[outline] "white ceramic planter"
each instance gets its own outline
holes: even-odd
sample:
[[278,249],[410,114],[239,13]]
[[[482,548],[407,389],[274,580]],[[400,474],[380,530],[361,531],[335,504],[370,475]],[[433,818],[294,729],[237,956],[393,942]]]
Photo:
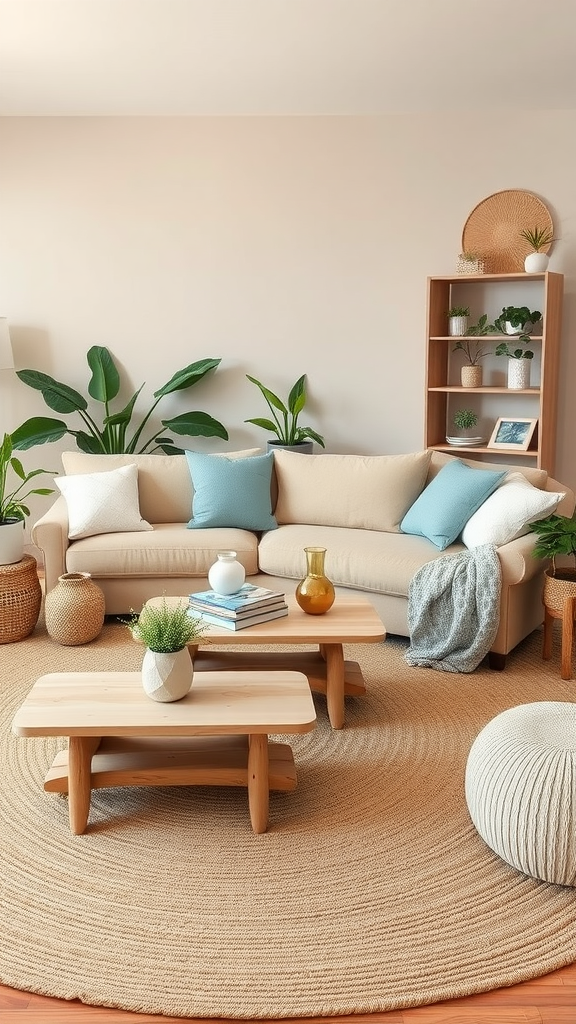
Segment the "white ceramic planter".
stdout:
[[508,361],[508,380],[507,385],[509,389],[527,389],[530,385],[530,380],[531,360],[523,358],[517,359],[511,357]]
[[24,522],[20,520],[16,520],[6,523],[0,524],[0,564],[13,564],[21,561],[24,551]]
[[526,255],[524,264],[526,273],[543,273],[548,269],[549,261],[549,256],[545,253],[534,252]]
[[449,330],[449,336],[460,337],[465,336],[468,328],[468,316],[453,316],[449,318],[448,324]]
[[172,702],[183,698],[190,690],[193,679],[193,664],[187,646],[179,651],[166,653],[156,652],[146,649],[142,667],[142,682],[145,693],[152,699],[159,702]]
[[245,582],[245,570],[241,563],[237,561],[236,552],[229,550],[218,553],[216,562],[208,570],[208,580],[213,591],[218,594],[229,595],[237,592]]

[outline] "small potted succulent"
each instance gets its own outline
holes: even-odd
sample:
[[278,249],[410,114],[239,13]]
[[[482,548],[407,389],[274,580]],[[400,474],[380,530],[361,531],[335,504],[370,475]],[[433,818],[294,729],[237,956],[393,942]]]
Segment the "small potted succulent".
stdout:
[[196,615],[191,613],[186,599],[169,604],[164,596],[160,604],[146,604],[139,615],[135,614],[125,623],[134,638],[146,646],[142,668],[142,681],[145,692],[152,699],[161,702],[169,702],[181,699],[191,688],[193,677],[193,662],[187,649],[188,645],[196,643],[202,638],[209,627]]
[[[549,261],[548,250],[551,244],[554,240],[552,231],[548,228],[544,228],[534,227],[520,231],[521,237],[528,243],[531,251],[526,255],[524,264],[526,273],[541,273],[547,270]],[[546,248],[546,252],[542,251]]]
[[469,307],[459,306],[453,306],[447,311],[448,323],[448,332],[450,336],[461,337],[466,335],[470,313]]
[[453,423],[459,433],[456,435],[447,435],[447,440],[450,444],[459,445],[473,445],[479,442],[480,438],[477,436],[472,436],[472,432],[478,423],[478,416],[473,410],[467,409],[460,409],[455,412],[453,418]]
[[268,440],[268,450],[276,448],[286,448],[305,453],[312,453],[314,440],[322,447],[325,447],[324,438],[310,427],[302,427],[298,425],[298,418],[306,403],[305,375],[301,376],[291,388],[286,403],[254,377],[247,375],[247,379],[259,388],[267,403],[273,419],[257,417],[245,420],[246,423],[251,423],[271,432],[277,436],[277,440]]

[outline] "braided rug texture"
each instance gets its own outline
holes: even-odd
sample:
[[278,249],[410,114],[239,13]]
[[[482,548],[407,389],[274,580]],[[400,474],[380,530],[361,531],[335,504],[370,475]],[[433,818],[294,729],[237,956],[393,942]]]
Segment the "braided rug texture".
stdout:
[[345,730],[330,730],[324,697],[316,697],[318,724],[313,733],[291,737],[300,781],[294,793],[271,795],[269,832],[258,836],[251,831],[245,790],[220,788],[123,788],[94,791],[87,833],[74,837],[69,830],[66,797],[43,792],[43,778],[62,739],[19,739],[10,732],[11,719],[37,676],[49,671],[139,669],[142,653],[121,624],[107,621],[99,639],[85,647],[63,648],[47,637],[42,621],[27,641],[2,646],[2,828],[0,834],[3,897],[0,914],[0,979],[6,986],[135,1011],[187,1017],[273,1018],[374,1012],[424,1004],[505,986],[550,972],[576,957],[576,889],[541,883],[514,870],[492,853],[474,829],[464,801],[464,773],[469,748],[481,728],[504,708],[537,700],[575,701],[574,683],[560,680],[558,646],[550,663],[541,661],[541,634],[537,632],[509,657],[505,672],[491,672],[485,665],[466,676],[407,666],[404,640],[346,648],[363,667],[369,691],[363,698],[347,698]]

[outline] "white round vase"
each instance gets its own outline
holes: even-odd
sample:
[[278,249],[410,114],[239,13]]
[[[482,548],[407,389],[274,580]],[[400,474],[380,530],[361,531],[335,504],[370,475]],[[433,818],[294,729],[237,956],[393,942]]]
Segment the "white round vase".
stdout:
[[156,652],[147,648],[144,657],[142,667],[142,681],[144,690],[148,697],[159,702],[172,702],[183,698],[190,690],[193,679],[193,663],[187,647],[175,652]]
[[208,579],[210,586],[215,593],[226,596],[235,593],[242,587],[245,581],[245,569],[237,560],[235,551],[218,551],[217,560],[210,568],[208,572]]
[[540,273],[544,272],[548,269],[549,257],[546,253],[534,252],[526,255],[524,264],[526,273]]
[[507,384],[508,388],[517,390],[526,389],[530,386],[530,360],[522,358],[509,358],[508,363],[508,377]]

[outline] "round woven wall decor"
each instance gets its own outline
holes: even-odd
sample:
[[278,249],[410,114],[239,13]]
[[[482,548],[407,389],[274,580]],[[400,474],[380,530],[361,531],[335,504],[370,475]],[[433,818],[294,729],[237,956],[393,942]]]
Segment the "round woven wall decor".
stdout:
[[[485,259],[485,273],[515,273],[524,271],[524,259],[531,250],[530,246],[520,235],[520,230],[538,228],[553,231],[552,217],[544,202],[531,192],[520,190],[505,190],[493,194],[480,202],[471,212],[464,226],[462,236],[462,252],[472,252]],[[550,245],[542,247],[542,252],[548,252]]]

